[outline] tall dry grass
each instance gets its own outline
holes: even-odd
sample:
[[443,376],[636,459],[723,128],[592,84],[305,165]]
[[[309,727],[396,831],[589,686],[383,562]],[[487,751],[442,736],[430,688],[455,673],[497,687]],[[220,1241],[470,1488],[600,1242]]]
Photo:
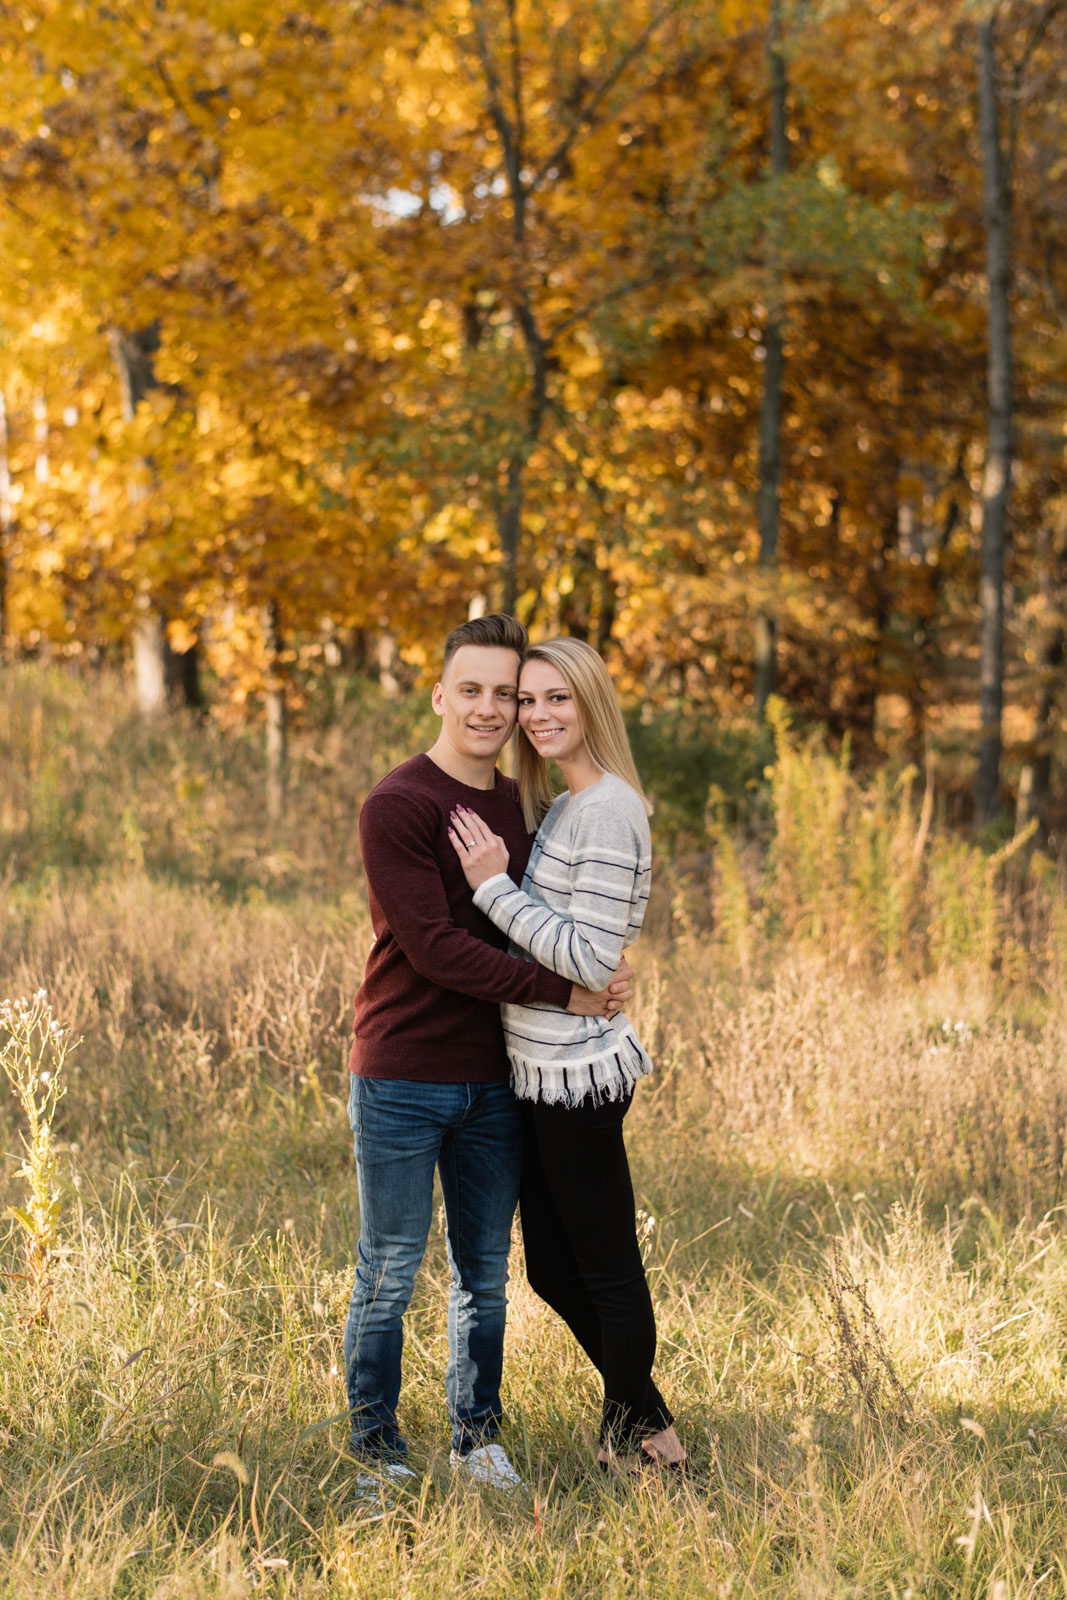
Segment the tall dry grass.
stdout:
[[[0,1278],[0,1596],[332,1596],[953,1595],[999,1599],[1067,1593],[1064,1396],[1067,1257],[1060,1221],[1067,1103],[1057,874],[944,837],[907,783],[862,785],[821,749],[779,731],[780,761],[763,839],[716,830],[712,865],[661,871],[660,936],[643,941],[635,1021],[660,1062],[631,1113],[630,1144],[660,1326],[659,1374],[693,1456],[688,1483],[604,1484],[590,1469],[597,1387],[570,1338],[528,1291],[516,1251],[506,1376],[508,1443],[531,1487],[511,1502],[452,1482],[442,1397],[447,1257],[435,1224],[409,1327],[402,1406],[419,1476],[415,1491],[376,1522],[354,1497],[337,1367],[358,1222],[344,1101],[351,1000],[370,938],[356,868],[330,849],[329,819],[346,817],[372,776],[346,744],[337,774],[315,765],[317,796],[296,795],[299,825],[256,850],[255,761],[216,729],[145,732],[61,683],[38,675],[21,683],[20,723],[6,701],[7,884],[0,896],[0,996],[47,990],[56,1015],[81,1038],[55,1118],[61,1211],[50,1281],[52,1328],[28,1323],[20,1279]],[[18,1104],[0,1101],[0,1202],[18,1201]],[[73,766],[43,778],[49,694],[68,707]],[[220,762],[219,788],[190,809],[172,781],[176,766],[205,771]],[[174,856],[197,808],[215,807],[198,858]],[[20,1271],[20,1229],[0,1226],[0,1271]],[[911,1405],[874,1399],[887,1356]],[[94,844],[67,849],[60,814],[74,793],[91,796],[66,832]],[[59,791],[51,833],[43,827],[48,783]]]

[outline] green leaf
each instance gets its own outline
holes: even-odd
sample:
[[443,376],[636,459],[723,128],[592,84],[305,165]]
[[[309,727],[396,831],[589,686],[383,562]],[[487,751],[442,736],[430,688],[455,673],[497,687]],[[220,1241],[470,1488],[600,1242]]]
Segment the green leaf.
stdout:
[[33,1220],[27,1212],[16,1206],[8,1205],[5,1211],[17,1220],[31,1237],[36,1236],[36,1228]]

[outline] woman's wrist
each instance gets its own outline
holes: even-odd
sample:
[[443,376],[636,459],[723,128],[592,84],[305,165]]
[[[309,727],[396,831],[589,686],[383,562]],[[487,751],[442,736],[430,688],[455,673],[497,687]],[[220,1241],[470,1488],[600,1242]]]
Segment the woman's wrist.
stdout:
[[501,871],[483,881],[473,892],[474,902],[479,909],[484,909],[484,903],[491,903],[503,889],[513,889],[515,885],[506,872]]

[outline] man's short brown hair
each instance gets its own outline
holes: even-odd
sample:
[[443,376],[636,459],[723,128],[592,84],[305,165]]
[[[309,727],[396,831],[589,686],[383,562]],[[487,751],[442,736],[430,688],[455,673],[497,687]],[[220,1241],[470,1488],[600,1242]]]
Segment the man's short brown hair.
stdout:
[[525,626],[514,617],[501,613],[493,613],[482,617],[472,619],[456,627],[447,635],[441,672],[441,680],[445,675],[449,662],[458,649],[468,644],[488,648],[503,648],[513,650],[521,661],[528,644],[528,635]]

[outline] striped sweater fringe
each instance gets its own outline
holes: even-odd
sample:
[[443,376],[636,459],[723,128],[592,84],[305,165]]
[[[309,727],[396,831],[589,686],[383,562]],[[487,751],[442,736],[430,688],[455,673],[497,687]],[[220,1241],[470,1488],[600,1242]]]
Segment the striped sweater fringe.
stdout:
[[652,1073],[652,1062],[627,1024],[626,1032],[619,1037],[619,1049],[598,1056],[591,1060],[563,1065],[556,1060],[532,1059],[522,1054],[508,1041],[512,1088],[519,1099],[573,1107],[586,1102],[597,1104],[622,1099],[632,1092],[640,1078]]

